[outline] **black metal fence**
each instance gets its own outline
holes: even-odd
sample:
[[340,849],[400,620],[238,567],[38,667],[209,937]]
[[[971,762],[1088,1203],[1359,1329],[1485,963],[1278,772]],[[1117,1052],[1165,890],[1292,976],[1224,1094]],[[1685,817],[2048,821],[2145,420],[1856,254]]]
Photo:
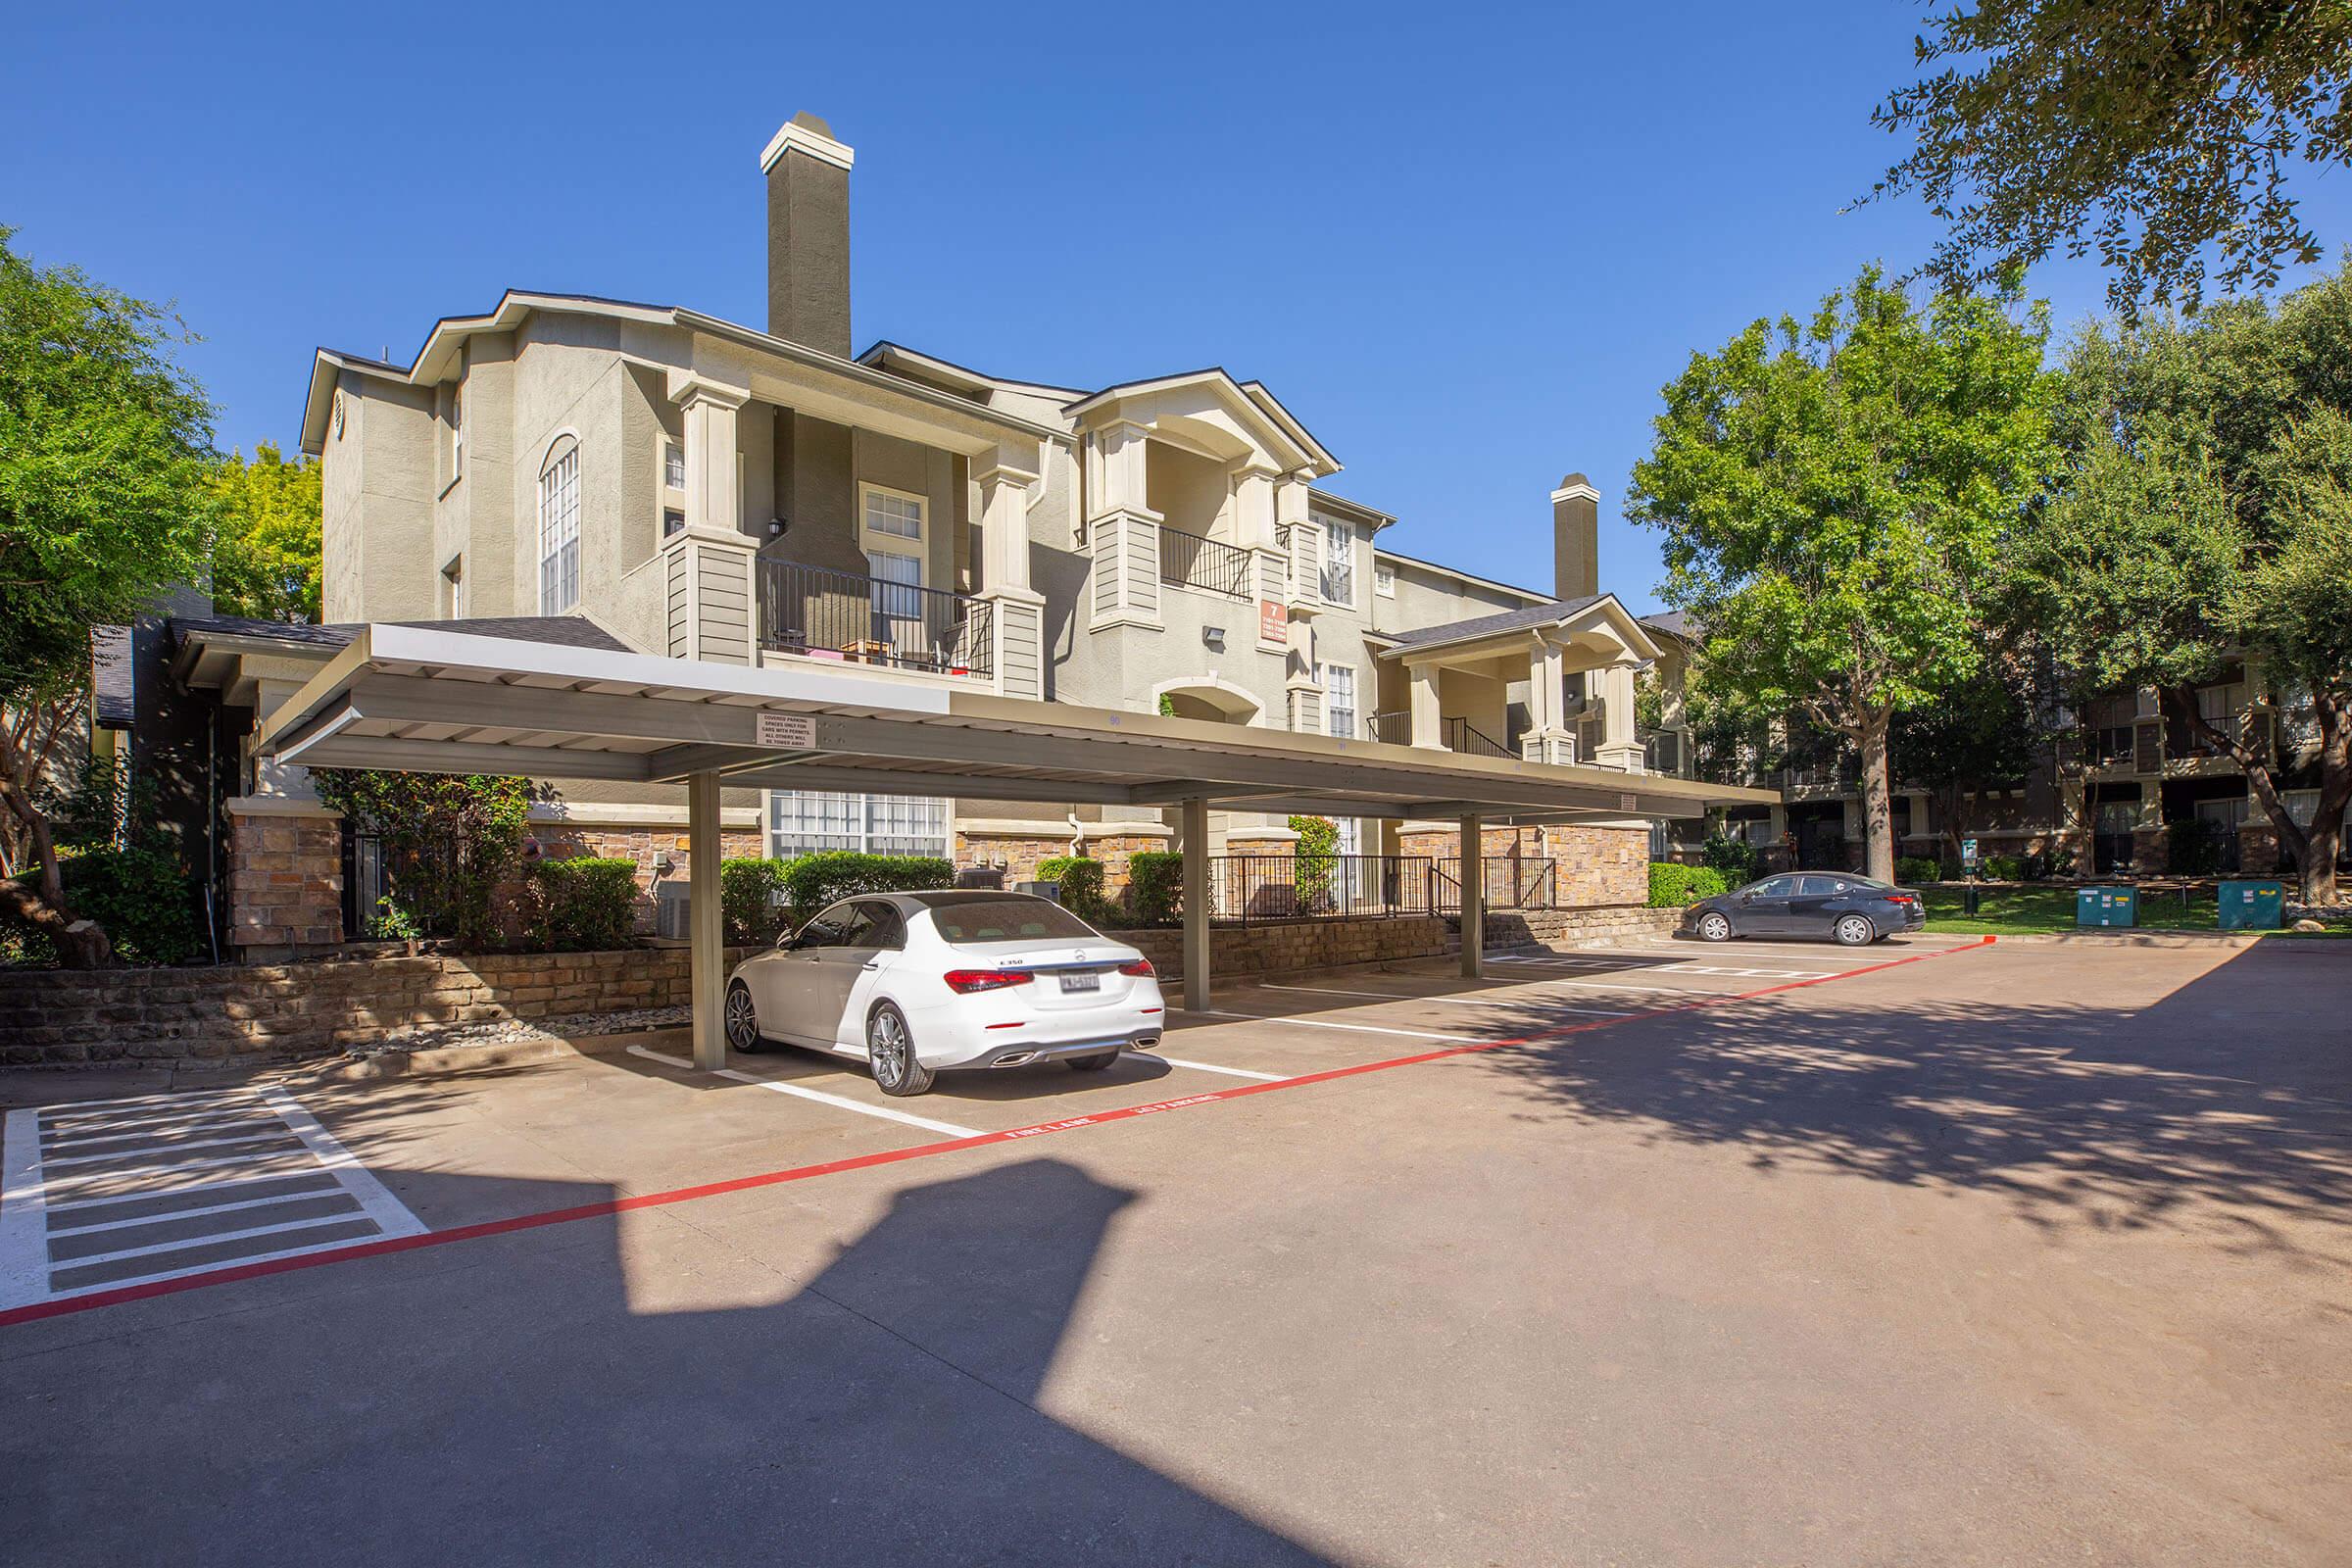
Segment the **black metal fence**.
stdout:
[[1409,710],[1395,710],[1366,715],[1362,721],[1364,737],[1387,744],[1405,745],[1411,744],[1411,714]]
[[[1368,918],[1455,913],[1462,907],[1459,858],[1358,855],[1323,856],[1231,856],[1210,858],[1208,872],[1211,922],[1235,924],[1316,918]],[[1483,861],[1485,902],[1490,909],[1557,907],[1558,865],[1549,859],[1492,857]]]
[[1160,530],[1159,578],[1163,584],[1186,586],[1247,599],[1252,593],[1252,554],[1249,550],[1164,525]]
[[1469,724],[1466,719],[1455,717],[1443,720],[1443,737],[1446,748],[1456,753],[1516,760],[1518,754],[1503,744]]
[[836,656],[848,661],[985,678],[993,675],[993,603],[970,596],[777,560],[760,560],[757,566],[760,643],[765,650]]

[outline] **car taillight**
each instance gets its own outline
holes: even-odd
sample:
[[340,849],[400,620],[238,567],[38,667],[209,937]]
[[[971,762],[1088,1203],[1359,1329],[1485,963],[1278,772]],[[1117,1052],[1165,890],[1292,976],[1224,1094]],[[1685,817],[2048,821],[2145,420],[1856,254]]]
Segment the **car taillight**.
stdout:
[[1146,978],[1153,977],[1155,973],[1154,967],[1147,957],[1119,965],[1117,972],[1123,975]]
[[1919,902],[1916,896],[1908,894],[1893,894],[1887,896],[1886,901],[1891,904],[1905,906],[1916,906]]
[[986,970],[955,969],[944,973],[945,984],[960,995],[988,991],[1033,982],[1034,974],[1026,970]]

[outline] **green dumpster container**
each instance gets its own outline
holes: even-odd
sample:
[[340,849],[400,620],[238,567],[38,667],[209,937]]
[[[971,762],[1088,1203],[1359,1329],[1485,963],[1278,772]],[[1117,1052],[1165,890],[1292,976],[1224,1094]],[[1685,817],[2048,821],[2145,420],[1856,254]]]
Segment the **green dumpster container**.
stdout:
[[2282,923],[2284,893],[2282,884],[2273,880],[2224,880],[2219,888],[2219,924],[2222,929],[2266,930],[2278,929]]
[[2134,927],[2136,922],[2136,889],[2127,887],[2085,888],[2078,890],[2077,922],[2079,927]]

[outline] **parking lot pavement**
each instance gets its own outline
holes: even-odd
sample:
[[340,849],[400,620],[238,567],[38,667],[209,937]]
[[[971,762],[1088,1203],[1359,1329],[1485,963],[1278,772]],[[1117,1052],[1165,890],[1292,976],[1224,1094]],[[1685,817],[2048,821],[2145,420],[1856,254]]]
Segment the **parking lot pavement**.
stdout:
[[1464,983],[1437,963],[1218,987],[1213,1014],[1179,1017],[1165,1050],[1096,1076],[1018,1068],[890,1101],[854,1069],[798,1052],[739,1058],[727,1078],[676,1066],[676,1035],[599,1043],[573,1059],[471,1077],[287,1089],[428,1230],[358,1256],[95,1308],[0,1327],[1,1467],[0,1531],[24,1561],[308,1561],[359,1538],[377,1561],[1220,1562],[2340,1562],[2352,1555],[2344,1257],[2352,1251],[2352,1073],[2335,1023],[2352,1004],[2352,964],[2323,953],[1977,948],[1886,970],[1887,948],[1820,979],[1720,975],[1719,966],[1831,970],[1831,957],[1731,963],[1674,947],[1604,956],[1674,1001],[1620,1018],[1563,962]]

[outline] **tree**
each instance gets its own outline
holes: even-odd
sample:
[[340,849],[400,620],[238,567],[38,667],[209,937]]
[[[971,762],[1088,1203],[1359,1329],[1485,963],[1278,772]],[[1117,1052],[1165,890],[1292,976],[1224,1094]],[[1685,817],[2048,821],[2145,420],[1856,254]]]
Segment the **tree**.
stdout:
[[[2108,687],[2155,687],[2180,723],[2237,762],[2300,873],[2305,902],[2333,903],[2344,808],[2352,796],[2352,280],[2341,270],[2272,308],[2257,300],[2226,302],[2189,323],[2168,316],[2087,330],[2070,352],[2059,431],[2073,454],[2072,469],[2021,538],[2014,562],[2022,613],[2043,626],[2064,662]],[[2275,739],[2250,710],[2243,725],[2215,724],[2198,709],[2196,687],[2224,679],[2248,655],[2281,701],[2278,717],[2310,724],[2306,742],[2288,726]],[[2283,794],[2297,774],[2316,781],[2319,807],[2308,829],[2290,812]],[[2280,740],[2308,752],[2276,753]]]
[[449,939],[471,951],[494,945],[500,932],[495,895],[520,858],[534,786],[529,780],[510,775],[443,775],[383,770],[319,768],[311,774],[321,801],[380,841],[389,876],[388,908],[369,924],[374,931]]
[[184,335],[164,310],[95,283],[71,267],[40,270],[10,248],[11,230],[0,228],[0,909],[46,935],[69,966],[102,964],[111,952],[106,932],[69,907],[56,838],[43,804],[44,785],[78,732],[84,709],[91,626],[128,621],[170,584],[196,579],[206,535],[202,481],[211,459],[208,404],[169,356]]
[[2039,307],[2024,312],[2014,287],[1994,296],[1938,296],[1924,312],[1868,267],[1849,289],[1829,296],[1809,322],[1757,320],[1714,355],[1697,355],[1665,393],[1652,455],[1635,466],[1629,515],[1664,531],[1669,577],[1663,594],[1702,628],[1708,689],[1769,718],[1798,717],[1841,736],[1860,753],[1870,875],[1892,875],[1888,732],[1894,713],[1924,705],[1977,673],[1982,652],[1974,614],[2003,535],[2046,472],[2050,378],[2040,363],[2047,328]]
[[2072,257],[2095,252],[2115,271],[2110,299],[2127,314],[2145,298],[2199,308],[2212,253],[2222,290],[2277,284],[2282,263],[2315,264],[2322,252],[2286,190],[2294,163],[2325,169],[2352,159],[2352,3],[2324,0],[1980,0],[1933,16],[1915,49],[1924,79],[1896,90],[1873,111],[1874,124],[1916,136],[1916,147],[1873,187],[1871,199],[1916,189],[1951,227],[1930,267],[1946,289],[1973,288],[2062,249]]
[[287,464],[273,443],[260,442],[249,464],[239,452],[220,462],[211,475],[216,533],[212,557],[211,591],[216,610],[222,613],[260,619],[315,624],[319,619],[321,600],[321,481],[319,466],[307,458]]
[[1982,675],[1938,696],[1930,704],[1897,716],[1890,737],[1891,748],[1902,760],[1904,780],[1929,790],[1950,850],[1949,862],[1958,863],[1973,822],[1969,807],[1970,797],[1987,788],[2011,785],[2027,777],[2039,760],[2041,735],[2034,717],[2034,705],[2013,661],[1989,658]]

